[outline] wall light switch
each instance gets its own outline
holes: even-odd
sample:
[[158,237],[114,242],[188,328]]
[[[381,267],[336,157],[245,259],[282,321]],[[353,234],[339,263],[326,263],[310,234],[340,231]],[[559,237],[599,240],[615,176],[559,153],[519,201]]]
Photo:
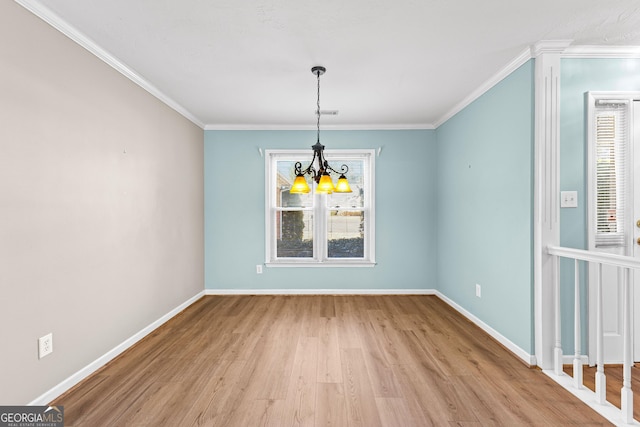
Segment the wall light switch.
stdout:
[[578,202],[577,191],[562,191],[561,194],[561,207],[564,208],[575,208],[578,206]]

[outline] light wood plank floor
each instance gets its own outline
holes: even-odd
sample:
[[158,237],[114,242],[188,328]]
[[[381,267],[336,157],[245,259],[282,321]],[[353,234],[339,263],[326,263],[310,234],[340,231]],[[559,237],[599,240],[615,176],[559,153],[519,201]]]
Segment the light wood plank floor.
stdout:
[[[623,369],[622,365],[605,365],[606,385],[606,400],[619,409],[621,406],[621,392],[623,381]],[[632,367],[632,390],[634,391],[633,398],[633,415],[636,420],[640,419],[640,392],[638,392],[640,385],[638,363]],[[583,366],[583,382],[584,386],[595,392],[595,381],[596,367]],[[573,377],[573,365],[565,365],[563,368],[564,372]]]
[[610,425],[607,421],[536,369],[531,369],[435,296],[209,296],[200,300],[103,368],[51,403],[64,406],[67,426],[352,426],[425,426]]

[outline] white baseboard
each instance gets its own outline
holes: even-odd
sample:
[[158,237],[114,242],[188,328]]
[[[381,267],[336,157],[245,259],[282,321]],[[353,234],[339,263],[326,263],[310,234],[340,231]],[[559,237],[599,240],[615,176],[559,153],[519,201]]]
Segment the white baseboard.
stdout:
[[64,393],[115,358],[126,350],[186,308],[206,294],[202,291],[169,312],[120,344],[79,371],[75,373],[63,381],[29,403],[28,405],[42,406],[47,404]]
[[529,354],[462,307],[438,291],[433,289],[283,289],[205,289],[169,312],[108,352],[32,401],[27,405],[46,405],[92,374],[186,308],[205,295],[434,295],[441,299],[480,328],[529,365],[536,365],[536,357]]
[[498,332],[482,321],[474,315],[437,290],[435,294],[457,311],[479,327],[506,348],[524,361],[524,362],[530,366],[534,366],[538,364],[535,356],[528,353]]
[[436,295],[436,291],[432,289],[205,289],[205,295]]

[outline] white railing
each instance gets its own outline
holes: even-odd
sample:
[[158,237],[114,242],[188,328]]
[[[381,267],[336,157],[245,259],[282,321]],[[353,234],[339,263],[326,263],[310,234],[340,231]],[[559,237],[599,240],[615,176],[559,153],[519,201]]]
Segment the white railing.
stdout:
[[581,261],[595,266],[596,288],[596,359],[595,392],[595,402],[599,405],[613,407],[606,399],[606,378],[604,370],[602,275],[602,266],[607,265],[624,269],[622,285],[623,323],[623,385],[621,391],[621,406],[619,414],[624,424],[637,424],[633,418],[633,393],[631,385],[631,369],[633,365],[632,352],[631,319],[632,302],[630,297],[631,277],[631,270],[640,270],[640,261],[632,257],[561,247],[549,246],[546,251],[553,256],[554,270],[554,300],[555,322],[554,369],[555,375],[559,378],[564,377],[563,366],[563,354],[561,338],[560,266],[559,258],[565,258],[574,260],[575,275],[574,280],[574,347],[572,387],[577,390],[584,390],[581,348],[581,293],[579,267]]

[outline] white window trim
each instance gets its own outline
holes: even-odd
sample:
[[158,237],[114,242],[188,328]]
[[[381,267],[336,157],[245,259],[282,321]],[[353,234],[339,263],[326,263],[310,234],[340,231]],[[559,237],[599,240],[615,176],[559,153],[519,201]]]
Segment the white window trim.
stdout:
[[[631,122],[633,100],[640,98],[640,92],[626,91],[627,92],[604,91],[591,91],[586,94],[587,102],[587,194],[588,206],[587,211],[589,232],[588,230],[588,244],[589,250],[597,250],[596,241],[596,231],[590,228],[596,224],[596,210],[595,205],[597,198],[595,184],[596,171],[595,167],[596,149],[595,125],[596,107],[596,102],[600,100],[611,100],[626,101],[628,104],[628,126]],[[625,195],[626,202],[625,211],[623,215],[627,220],[633,216],[633,207],[629,202],[631,200],[630,193]],[[633,162],[630,160],[625,178],[626,183],[625,186],[628,192],[632,181],[632,176]],[[628,252],[631,246],[631,239],[624,235],[625,248]],[[630,227],[625,223],[622,228],[626,234],[630,231]],[[630,139],[632,134],[630,129],[627,129],[627,135]]]
[[[311,260],[307,258],[301,259],[288,258],[284,259],[276,259],[275,241],[272,237],[273,225],[271,211],[276,202],[269,199],[275,196],[275,185],[274,180],[276,176],[272,172],[272,165],[279,157],[287,159],[293,157],[300,160],[305,168],[313,154],[311,150],[293,150],[276,149],[272,150],[265,150],[265,267],[321,267],[325,268],[340,267],[372,267],[376,266],[375,257],[375,149],[327,150],[323,152],[330,163],[332,158],[338,157],[342,160],[351,158],[360,159],[364,156],[368,157],[368,170],[365,174],[367,193],[364,210],[368,211],[368,216],[365,222],[365,258],[325,258],[318,255],[326,252],[324,246],[326,242],[319,242],[314,238],[314,252],[317,257]],[[322,212],[326,214],[327,210],[321,207],[317,200],[324,196],[313,194],[316,199],[314,206],[314,219],[320,218]],[[326,227],[326,221],[320,220],[314,220],[314,227]]]

